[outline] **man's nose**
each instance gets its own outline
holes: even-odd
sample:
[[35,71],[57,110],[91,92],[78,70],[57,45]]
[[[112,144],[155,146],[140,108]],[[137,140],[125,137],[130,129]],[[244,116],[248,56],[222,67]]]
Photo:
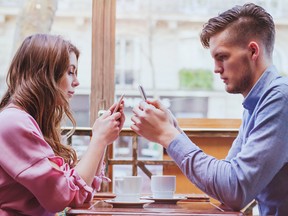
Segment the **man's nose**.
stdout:
[[219,65],[215,64],[214,69],[214,73],[222,73],[223,72],[223,68]]

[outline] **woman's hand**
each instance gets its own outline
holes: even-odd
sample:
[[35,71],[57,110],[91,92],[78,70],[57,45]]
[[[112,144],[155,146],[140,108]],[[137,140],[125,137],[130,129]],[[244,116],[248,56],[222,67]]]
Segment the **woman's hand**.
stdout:
[[142,136],[151,141],[159,143],[166,148],[175,137],[180,133],[175,126],[177,126],[177,122],[170,111],[160,103],[157,99],[156,101],[151,101],[141,102],[138,106],[134,107],[133,111],[134,115],[131,119],[134,124],[130,128],[135,131],[138,135]]
[[116,103],[111,106],[108,111],[104,112],[95,122],[92,128],[92,139],[95,139],[97,143],[101,143],[106,146],[111,143],[117,139],[122,128],[125,120],[124,109],[124,101],[122,101],[119,107],[118,111],[112,114],[112,113],[116,106]]
[[112,114],[112,109],[113,111],[117,104],[113,104],[109,109],[109,110],[104,112],[101,116],[96,119],[92,128],[92,137],[89,145],[87,150],[75,168],[79,174],[85,181],[89,185],[93,184],[92,183],[96,172],[98,176],[98,169],[101,168],[103,161],[103,155],[105,152],[106,146],[112,143],[117,139],[122,128],[125,120],[124,109],[124,102],[121,102],[118,111]]
[[114,110],[117,106],[117,104],[118,102],[113,104],[109,109],[111,112],[111,113],[115,112],[119,112],[121,115],[121,116],[118,121],[120,122],[120,130],[122,130],[125,120],[124,107],[124,100],[121,100],[120,106],[119,106],[118,110],[114,111]]

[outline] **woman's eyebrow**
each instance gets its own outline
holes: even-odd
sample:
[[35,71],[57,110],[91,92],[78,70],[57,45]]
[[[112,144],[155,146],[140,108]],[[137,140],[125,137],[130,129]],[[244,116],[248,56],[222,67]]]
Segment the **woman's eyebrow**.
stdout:
[[76,68],[77,67],[73,64],[68,65],[74,67],[75,70]]

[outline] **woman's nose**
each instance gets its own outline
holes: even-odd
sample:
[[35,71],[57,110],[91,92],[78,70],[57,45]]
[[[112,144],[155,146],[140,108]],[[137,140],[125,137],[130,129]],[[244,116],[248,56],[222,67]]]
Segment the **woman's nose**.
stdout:
[[74,88],[75,87],[76,87],[80,85],[80,83],[77,77],[73,80],[72,84]]

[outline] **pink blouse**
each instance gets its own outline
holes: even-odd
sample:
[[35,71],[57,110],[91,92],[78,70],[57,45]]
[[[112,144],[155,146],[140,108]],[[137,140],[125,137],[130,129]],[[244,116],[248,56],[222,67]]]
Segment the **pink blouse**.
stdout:
[[[94,191],[99,190],[101,182],[104,176],[95,177],[92,187],[88,186],[82,178],[77,173],[75,169],[70,169],[69,165],[64,162],[63,158],[56,156],[50,146],[44,139],[40,129],[34,118],[22,110],[11,107],[3,110],[0,114],[0,209],[0,216],[13,215],[53,215],[68,206],[75,206],[80,205],[87,201],[91,200]],[[50,162],[51,160],[60,167],[60,170],[53,168]]]

